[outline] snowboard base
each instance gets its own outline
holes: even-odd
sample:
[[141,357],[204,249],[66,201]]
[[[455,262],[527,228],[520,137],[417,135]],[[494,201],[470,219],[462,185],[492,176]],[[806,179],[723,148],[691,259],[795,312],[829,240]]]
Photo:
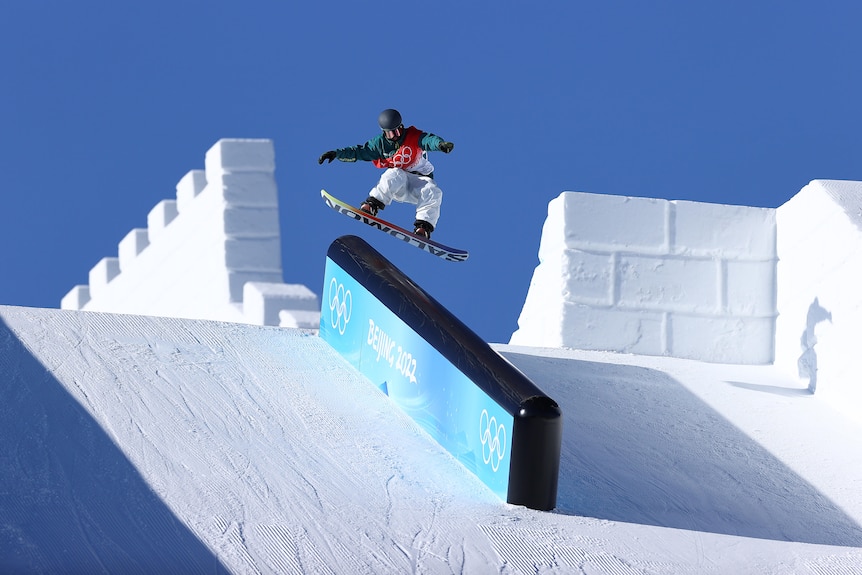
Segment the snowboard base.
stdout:
[[321,190],[321,195],[327,205],[334,210],[346,216],[369,225],[391,236],[419,249],[448,261],[457,262],[464,262],[469,256],[469,252],[447,246],[436,241],[419,236],[407,230],[380,218],[362,211],[336,198],[324,190]]

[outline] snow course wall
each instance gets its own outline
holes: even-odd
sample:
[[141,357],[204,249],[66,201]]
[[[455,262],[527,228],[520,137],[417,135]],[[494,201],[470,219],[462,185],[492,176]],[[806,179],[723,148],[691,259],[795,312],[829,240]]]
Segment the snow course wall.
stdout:
[[89,284],[76,286],[62,299],[61,308],[66,309],[240,322],[258,325],[276,325],[316,329],[319,324],[319,305],[316,295],[304,285],[282,283],[281,246],[273,143],[264,139],[221,139],[205,155],[205,170],[191,170],[176,185],[176,199],[161,200],[147,215],[147,228],[132,229],[119,243],[117,256],[103,258],[89,271]]
[[557,347],[679,357],[717,363],[774,364],[851,416],[862,415],[862,366],[856,349],[862,338],[862,226],[862,182],[815,180],[777,209],[566,192],[550,202],[539,249],[539,258],[511,345]]
[[713,362],[755,364],[773,361],[772,335],[776,316],[775,297],[776,228],[774,210],[689,202],[565,192],[550,203],[539,250],[539,261],[511,344],[605,350],[650,355],[665,355]]
[[859,353],[859,345],[862,340],[862,211],[862,182],[826,180],[816,180],[807,185],[795,196],[777,210],[778,234],[778,319],[776,329],[776,364],[840,409],[852,415],[862,417],[862,360]]

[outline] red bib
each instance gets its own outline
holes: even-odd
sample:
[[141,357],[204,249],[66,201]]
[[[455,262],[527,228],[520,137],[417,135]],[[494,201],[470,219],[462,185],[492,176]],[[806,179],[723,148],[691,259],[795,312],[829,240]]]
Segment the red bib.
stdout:
[[411,125],[406,131],[405,136],[400,146],[393,156],[386,158],[373,160],[373,164],[379,168],[398,168],[406,170],[417,164],[422,157],[424,153],[419,144],[420,137],[422,132]]

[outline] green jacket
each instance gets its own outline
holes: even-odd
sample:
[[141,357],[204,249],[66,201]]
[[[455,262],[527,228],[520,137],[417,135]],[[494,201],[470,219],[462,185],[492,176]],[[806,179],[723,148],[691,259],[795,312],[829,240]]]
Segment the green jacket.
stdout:
[[[407,133],[406,128],[399,139],[395,141],[390,141],[381,133],[369,140],[365,144],[346,147],[335,150],[337,159],[344,162],[371,161],[392,157],[401,146]],[[431,133],[422,132],[419,141],[420,147],[425,151],[437,151],[443,139]]]

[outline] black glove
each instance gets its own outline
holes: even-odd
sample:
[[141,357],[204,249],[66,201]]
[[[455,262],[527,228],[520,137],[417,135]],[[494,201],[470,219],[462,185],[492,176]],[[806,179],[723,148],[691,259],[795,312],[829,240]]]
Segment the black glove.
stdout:
[[448,142],[444,141],[439,144],[438,149],[443,152],[445,153],[449,153],[453,150],[454,146],[453,142]]
[[335,158],[336,160],[336,155],[337,155],[335,151],[328,151],[326,152],[320,156],[319,160],[319,164],[321,164],[325,161],[327,160],[331,163]]

